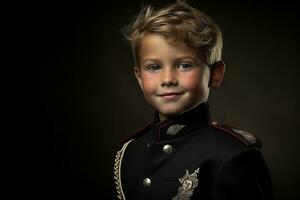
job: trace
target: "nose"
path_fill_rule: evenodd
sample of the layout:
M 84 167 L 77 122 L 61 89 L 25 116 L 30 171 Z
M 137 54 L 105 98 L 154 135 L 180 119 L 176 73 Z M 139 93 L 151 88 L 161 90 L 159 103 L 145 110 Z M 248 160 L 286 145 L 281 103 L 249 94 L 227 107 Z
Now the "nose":
M 176 77 L 176 72 L 170 67 L 165 68 L 162 72 L 161 85 L 163 87 L 176 86 L 178 84 L 177 75 Z

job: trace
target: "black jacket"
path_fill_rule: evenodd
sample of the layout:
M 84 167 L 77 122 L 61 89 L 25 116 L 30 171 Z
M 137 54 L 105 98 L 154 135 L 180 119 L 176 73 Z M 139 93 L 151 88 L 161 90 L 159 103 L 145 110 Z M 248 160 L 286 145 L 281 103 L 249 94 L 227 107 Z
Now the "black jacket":
M 247 200 L 273 199 L 272 194 L 272 189 L 270 176 L 263 157 L 259 150 L 261 144 L 258 139 L 248 132 L 232 128 L 216 122 L 209 122 L 208 104 L 202 104 L 187 112 L 163 122 L 159 122 L 157 113 L 154 122 L 127 140 L 122 149 L 117 154 L 115 165 L 115 176 L 119 198 L 133 199 L 144 200 L 180 199 L 223 200 L 232 200 L 236 199 Z

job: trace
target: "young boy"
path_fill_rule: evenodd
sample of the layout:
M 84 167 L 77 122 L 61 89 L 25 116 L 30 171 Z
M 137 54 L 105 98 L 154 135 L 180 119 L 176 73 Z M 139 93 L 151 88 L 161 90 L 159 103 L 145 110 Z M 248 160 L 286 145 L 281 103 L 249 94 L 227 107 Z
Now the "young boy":
M 208 16 L 184 2 L 179 1 L 155 12 L 151 7 L 146 7 L 136 19 L 131 27 L 129 38 L 131 42 L 135 62 L 134 73 L 147 101 L 156 110 L 154 121 L 125 142 L 122 149 L 117 153 L 115 163 L 115 179 L 119 199 L 152 199 L 196 199 L 229 200 L 238 199 L 245 200 L 272 199 L 272 190 L 270 177 L 262 155 L 259 150 L 261 145 L 258 139 L 250 133 L 227 126 L 217 122 L 210 122 L 207 102 L 210 90 L 219 86 L 225 73 L 225 65 L 221 60 L 222 38 L 220 29 Z

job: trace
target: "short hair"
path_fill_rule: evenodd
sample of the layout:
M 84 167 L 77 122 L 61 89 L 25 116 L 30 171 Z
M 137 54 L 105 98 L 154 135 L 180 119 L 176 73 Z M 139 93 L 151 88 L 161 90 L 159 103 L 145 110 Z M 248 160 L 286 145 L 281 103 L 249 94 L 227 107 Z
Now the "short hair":
M 143 7 L 140 13 L 130 25 L 126 27 L 124 35 L 130 41 L 133 55 L 135 67 L 140 64 L 140 58 L 139 51 L 141 41 L 144 35 L 148 33 L 155 33 L 160 34 L 173 41 L 180 39 L 188 46 L 196 50 L 203 62 L 210 66 L 220 60 L 221 60 L 222 48 L 223 44 L 222 39 L 222 34 L 220 29 L 218 26 L 208 15 L 189 5 L 184 1 L 177 0 L 175 3 L 166 6 L 156 11 L 151 5 Z

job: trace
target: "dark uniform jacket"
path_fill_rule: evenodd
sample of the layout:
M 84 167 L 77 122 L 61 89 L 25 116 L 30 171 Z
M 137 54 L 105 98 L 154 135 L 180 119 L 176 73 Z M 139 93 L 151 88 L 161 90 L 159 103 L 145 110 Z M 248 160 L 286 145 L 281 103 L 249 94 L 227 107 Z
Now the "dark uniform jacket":
M 157 113 L 154 122 L 127 140 L 122 149 L 117 153 L 115 163 L 115 177 L 117 190 L 119 199 L 138 200 L 188 199 L 211 200 L 250 200 L 272 199 L 272 189 L 270 176 L 263 157 L 259 149 L 262 146 L 258 139 L 248 132 L 226 126 L 217 122 L 209 122 L 208 104 L 201 104 L 193 109 L 180 115 L 162 122 L 159 122 Z

